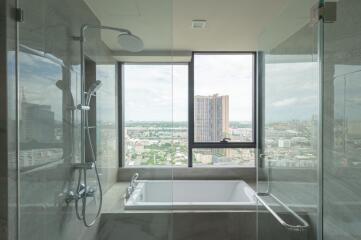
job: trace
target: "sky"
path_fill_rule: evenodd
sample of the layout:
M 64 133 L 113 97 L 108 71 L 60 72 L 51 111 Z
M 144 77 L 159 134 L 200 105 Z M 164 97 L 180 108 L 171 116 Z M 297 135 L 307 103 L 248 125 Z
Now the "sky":
M 124 66 L 123 78 L 124 80 L 124 116 L 126 121 L 172 121 L 173 119 L 176 121 L 187 121 L 187 88 L 188 84 L 187 80 L 188 74 L 186 65 L 134 65 L 130 64 Z
M 187 106 L 188 73 L 186 65 L 124 65 L 124 88 L 125 121 L 187 121 Z M 284 64 L 281 59 L 276 63 L 272 62 L 266 63 L 266 93 L 265 97 L 266 105 L 266 122 L 288 121 L 296 119 L 307 120 L 318 114 L 319 78 L 319 66 L 317 62 L 290 62 L 286 59 Z M 245 57 L 243 59 L 236 56 L 220 56 L 216 58 L 203 55 L 198 55 L 195 60 L 195 95 L 226 94 L 230 96 L 230 121 L 250 121 L 250 116 L 252 78 L 251 61 Z M 29 54 L 20 54 L 20 88 L 24 90 L 27 102 L 50 105 L 57 121 L 62 119 L 62 91 L 56 87 L 56 82 L 62 79 L 63 70 L 60 65 L 46 59 Z M 98 102 L 98 117 L 103 121 L 115 121 L 116 105 L 115 65 L 97 66 L 97 79 L 103 81 L 103 86 L 99 89 Z M 79 96 L 79 75 L 76 70 L 71 70 L 72 94 L 77 105 Z M 342 75 L 342 70 L 346 66 L 336 66 L 336 74 Z M 341 100 L 335 99 L 342 103 L 342 93 L 336 93 Z M 351 92 L 353 87 L 351 82 L 348 86 Z M 353 75 L 348 77 L 352 80 Z M 356 103 L 360 100 L 355 98 Z M 358 79 L 358 75 L 353 78 Z
M 265 101 L 265 110 L 266 122 L 270 123 L 274 122 L 294 120 L 310 120 L 313 115 L 318 115 L 319 111 L 319 73 L 318 69 L 319 65 L 317 62 L 302 62 L 284 63 L 280 62 L 278 63 L 266 63 L 265 77 L 266 81 L 264 101 Z
M 216 94 L 229 96 L 229 117 L 231 121 L 243 121 L 252 122 L 253 86 L 253 72 L 254 68 L 253 63 L 253 55 L 249 54 L 238 55 L 240 54 L 224 55 L 219 54 L 215 55 L 201 54 L 199 55 L 195 55 L 194 63 L 195 62 L 194 90 L 196 95 L 206 96 Z
M 134 65 L 130 64 L 124 66 L 124 71 L 125 121 L 187 121 L 187 112 L 188 70 L 186 65 Z M 252 121 L 252 89 L 253 59 L 251 55 L 217 55 L 217 57 L 202 54 L 195 56 L 195 94 L 205 96 L 216 94 L 223 95 L 229 95 L 230 103 L 230 121 Z

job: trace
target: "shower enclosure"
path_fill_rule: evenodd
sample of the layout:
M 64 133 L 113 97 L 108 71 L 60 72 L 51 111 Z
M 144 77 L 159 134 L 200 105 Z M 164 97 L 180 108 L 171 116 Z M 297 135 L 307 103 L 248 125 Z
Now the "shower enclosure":
M 134 1 L 130 0 L 112 1 L 113 6 L 97 0 L 7 0 L 0 3 L 0 36 L 7 36 L 0 39 L 0 96 L 1 115 L 0 128 L 0 152 L 2 161 L 0 167 L 1 179 L 0 238 L 12 240 L 125 239 L 179 239 L 316 240 L 361 239 L 360 172 L 361 127 L 360 90 L 360 72 L 361 2 L 357 0 L 320 1 L 316 0 L 283 0 L 279 9 L 272 12 L 272 16 L 258 36 L 257 51 L 247 53 L 255 56 L 257 77 L 255 84 L 256 147 L 250 155 L 256 163 L 249 168 L 222 166 L 204 166 L 201 160 L 190 161 L 195 154 L 222 157 L 234 154 L 228 149 L 222 149 L 222 145 L 230 141 L 226 136 L 215 148 L 206 149 L 204 143 L 193 149 L 188 137 L 194 133 L 189 126 L 193 121 L 188 101 L 192 104 L 196 95 L 194 75 L 195 59 L 203 54 L 199 49 L 173 50 L 181 37 L 175 34 L 179 17 L 176 13 L 177 1 L 161 0 Z M 231 35 L 210 54 L 216 55 L 228 48 L 227 41 L 233 39 Z M 236 7 L 237 1 L 216 2 Z M 80 29 L 85 26 L 100 26 L 88 28 L 81 38 Z M 160 135 L 166 140 L 162 144 L 153 140 Z M 246 49 L 231 49 L 241 56 Z M 218 26 L 209 20 L 208 30 Z M 204 24 L 204 20 L 197 18 L 195 24 Z M 119 37 L 119 28 L 126 33 Z M 202 17 L 201 12 L 191 17 Z M 181 150 L 190 153 L 181 155 Z
M 259 96 L 261 100 L 259 134 L 261 135 L 258 147 L 258 191 L 261 204 L 258 211 L 257 226 L 258 239 L 326 239 L 360 239 L 359 220 L 360 215 L 358 202 L 359 195 L 358 172 L 359 153 L 359 138 L 358 127 L 360 115 L 359 106 L 356 102 L 359 97 L 359 65 L 355 61 L 360 61 L 360 56 L 354 53 L 360 50 L 356 44 L 359 37 L 359 18 L 355 13 L 360 10 L 360 2 L 354 1 L 286 1 L 284 9 L 269 25 L 259 37 L 259 47 L 262 52 L 259 59 L 259 65 L 262 69 L 259 80 L 260 86 Z M 268 211 L 264 211 L 264 206 L 269 207 Z

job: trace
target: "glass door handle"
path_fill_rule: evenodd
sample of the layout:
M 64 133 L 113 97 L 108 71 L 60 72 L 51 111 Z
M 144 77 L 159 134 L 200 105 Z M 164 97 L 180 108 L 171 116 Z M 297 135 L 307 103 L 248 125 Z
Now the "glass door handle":
M 281 225 L 288 229 L 292 231 L 296 231 L 300 232 L 307 229 L 309 225 L 304 219 L 291 209 L 285 204 L 280 200 L 272 194 L 268 193 L 256 193 L 255 196 L 260 203 L 270 212 Z M 300 222 L 300 224 L 294 225 L 288 223 L 269 206 L 262 198 L 262 196 L 268 196 L 272 198 L 280 205 L 284 208 L 294 217 Z

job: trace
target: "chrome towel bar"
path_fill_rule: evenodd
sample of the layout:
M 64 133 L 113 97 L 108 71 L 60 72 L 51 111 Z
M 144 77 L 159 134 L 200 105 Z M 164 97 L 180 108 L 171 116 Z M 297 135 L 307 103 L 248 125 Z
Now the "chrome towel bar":
M 261 202 L 264 207 L 273 215 L 280 224 L 289 230 L 294 231 L 298 231 L 300 232 L 306 230 L 309 226 L 309 225 L 304 219 L 291 209 L 287 206 L 280 200 L 272 194 L 268 193 L 256 193 L 255 196 L 259 202 Z M 262 196 L 268 196 L 272 198 L 279 204 L 294 216 L 301 224 L 295 225 L 293 225 L 289 224 L 280 217 L 262 198 Z

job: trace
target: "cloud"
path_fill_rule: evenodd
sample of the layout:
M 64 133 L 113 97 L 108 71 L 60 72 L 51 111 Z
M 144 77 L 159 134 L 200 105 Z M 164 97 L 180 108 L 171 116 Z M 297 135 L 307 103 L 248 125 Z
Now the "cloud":
M 284 107 L 294 105 L 297 101 L 297 99 L 295 98 L 287 98 L 289 99 L 285 99 L 278 101 L 272 103 L 272 106 L 277 107 Z
M 316 103 L 316 97 L 314 96 L 305 96 L 307 97 L 298 98 L 294 97 L 292 98 L 288 98 L 273 102 L 271 105 L 275 107 L 287 107 L 296 105 L 301 104 L 311 104 Z

